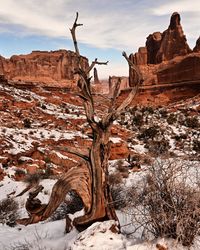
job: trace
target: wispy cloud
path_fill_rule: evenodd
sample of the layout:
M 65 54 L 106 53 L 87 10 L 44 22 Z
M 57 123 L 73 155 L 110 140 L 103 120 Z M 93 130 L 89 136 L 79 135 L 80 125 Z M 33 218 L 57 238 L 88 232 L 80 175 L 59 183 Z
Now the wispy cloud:
M 159 6 L 159 5 L 155 8 L 153 9 L 153 13 L 156 15 L 163 15 L 170 14 L 175 11 L 178 11 L 184 13 L 199 13 L 200 9 L 200 1 L 198 0 L 193 0 L 192 2 L 189 0 L 176 0 L 172 1 L 167 1 L 167 3 L 165 3 Z
M 186 0 L 172 0 L 174 1 L 169 1 L 166 3 L 161 4 L 156 6 L 157 7 L 152 8 L 152 11 L 153 15 L 161 16 L 170 15 L 171 13 L 176 11 L 180 13 L 182 18 L 182 25 L 188 41 L 191 47 L 195 46 L 195 42 L 200 34 L 200 14 L 199 16 L 200 10 L 200 1 L 198 0 L 192 0 L 194 1 Z
M 132 49 L 137 46 L 144 44 L 144 36 L 153 31 L 159 27 L 158 23 L 153 21 L 149 14 L 149 5 L 148 1 L 118 0 L 92 0 L 50 0 L 46 1 L 40 0 L 29 1 L 25 0 L 8 0 L 1 3 L 0 14 L 0 23 L 18 25 L 22 31 L 23 28 L 25 35 L 36 34 L 54 37 L 70 37 L 70 35 L 67 28 L 71 26 L 76 11 L 80 11 L 80 22 L 84 22 L 84 27 L 79 32 L 79 39 L 83 42 L 101 48 L 114 48 L 118 49 L 127 48 Z
M 85 25 L 78 30 L 78 40 L 84 44 L 93 48 L 106 49 L 125 50 L 129 53 L 137 50 L 139 46 L 144 46 L 147 35 L 155 31 L 162 31 L 166 29 L 169 23 L 169 17 L 175 11 L 179 11 L 182 15 L 183 26 L 188 39 L 193 46 L 199 34 L 196 33 L 200 30 L 200 0 L 173 0 L 116 0 L 50 0 L 46 1 L 42 0 L 7 0 L 1 2 L 0 15 L 0 34 L 7 32 L 16 36 L 26 37 L 35 35 L 39 36 L 48 37 L 53 39 L 58 38 L 66 38 L 71 39 L 69 29 L 73 23 L 76 11 L 78 11 L 80 15 L 79 21 Z M 125 70 L 126 64 L 119 60 L 113 65 L 113 74 L 126 74 L 128 70 Z M 110 68 L 101 68 L 105 74 Z

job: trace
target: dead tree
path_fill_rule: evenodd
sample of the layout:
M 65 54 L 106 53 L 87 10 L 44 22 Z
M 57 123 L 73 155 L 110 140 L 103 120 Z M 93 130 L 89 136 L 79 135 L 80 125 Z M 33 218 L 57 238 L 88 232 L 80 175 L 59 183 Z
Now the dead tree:
M 109 62 L 99 62 L 96 58 L 86 70 L 83 69 L 80 62 L 81 58 L 76 37 L 76 28 L 83 24 L 77 24 L 78 16 L 78 12 L 71 31 L 71 32 L 79 67 L 74 71 L 79 77 L 77 85 L 79 89 L 78 95 L 82 100 L 87 120 L 92 132 L 92 144 L 90 149 L 84 152 L 73 148 L 65 148 L 66 151 L 80 157 L 85 163 L 70 170 L 54 185 L 49 202 L 46 206 L 42 205 L 41 209 L 37 207 L 38 213 L 33 209 L 33 213 L 29 210 L 29 218 L 17 221 L 20 223 L 29 224 L 44 220 L 51 215 L 65 198 L 66 194 L 71 190 L 75 190 L 82 199 L 85 207 L 85 215 L 74 219 L 73 223 L 78 229 L 85 228 L 94 222 L 112 219 L 116 221 L 118 220 L 116 215 L 110 190 L 108 176 L 108 163 L 110 152 L 110 143 L 109 139 L 110 135 L 110 131 L 113 123 L 119 116 L 124 109 L 131 103 L 137 92 L 141 79 L 139 71 L 134 64 L 130 61 L 125 52 L 122 54 L 128 62 L 129 66 L 135 73 L 135 79 L 134 86 L 126 99 L 119 105 L 117 105 L 117 97 L 120 85 L 120 78 L 115 87 L 114 92 L 106 111 L 102 117 L 97 117 L 94 104 L 94 95 L 92 91 L 89 73 L 96 64 L 106 64 Z M 32 206 L 35 203 L 32 200 Z

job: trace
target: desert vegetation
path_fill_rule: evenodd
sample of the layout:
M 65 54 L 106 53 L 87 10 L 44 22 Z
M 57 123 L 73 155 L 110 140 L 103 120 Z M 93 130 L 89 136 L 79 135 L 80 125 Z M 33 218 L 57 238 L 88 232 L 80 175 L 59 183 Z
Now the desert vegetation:
M 183 101 L 177 101 L 172 104 L 162 106 L 148 103 L 144 104 L 140 103 L 140 84 L 143 80 L 133 59 L 123 52 L 123 56 L 128 63 L 131 79 L 130 88 L 119 95 L 121 78 L 118 78 L 111 95 L 99 93 L 90 75 L 96 65 L 105 65 L 109 62 L 99 62 L 97 58 L 90 64 L 81 56 L 76 36 L 76 29 L 80 26 L 77 15 L 71 30 L 75 51 L 71 53 L 76 66 L 71 74 L 75 77 L 77 85 L 72 88 L 26 88 L 0 82 L 0 98 L 1 124 L 0 135 L 1 144 L 0 153 L 0 230 L 8 230 L 19 238 L 19 242 L 10 245 L 10 249 L 48 249 L 53 247 L 58 236 L 57 250 L 61 246 L 65 249 L 75 249 L 80 243 L 82 248 L 91 249 L 94 243 L 93 239 L 107 240 L 112 248 L 116 242 L 118 248 L 125 249 L 130 245 L 142 241 L 151 244 L 158 249 L 164 249 L 160 243 L 156 244 L 160 238 L 173 240 L 177 246 L 192 248 L 199 239 L 199 197 L 200 125 L 199 112 L 200 97 L 196 96 Z M 31 238 L 31 242 L 24 241 L 20 237 L 29 235 L 37 229 L 39 231 Z M 42 243 L 50 241 L 47 248 Z M 145 245 L 146 249 L 151 249 L 149 245 Z M 79 234 L 75 227 L 80 231 L 85 230 Z

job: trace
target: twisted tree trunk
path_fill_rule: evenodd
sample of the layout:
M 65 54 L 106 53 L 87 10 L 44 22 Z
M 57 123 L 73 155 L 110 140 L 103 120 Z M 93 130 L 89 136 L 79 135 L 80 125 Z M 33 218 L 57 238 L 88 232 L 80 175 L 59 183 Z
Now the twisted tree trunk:
M 75 190 L 83 200 L 85 211 L 85 215 L 74 219 L 73 224 L 80 230 L 87 227 L 96 221 L 111 220 L 118 221 L 115 211 L 109 185 L 108 174 L 108 162 L 110 151 L 110 143 L 109 139 L 110 135 L 110 130 L 113 123 L 121 113 L 131 102 L 135 96 L 141 80 L 139 72 L 135 65 L 130 61 L 125 52 L 122 53 L 129 65 L 135 73 L 135 77 L 132 90 L 128 96 L 118 108 L 116 102 L 120 84 L 120 78 L 119 78 L 114 90 L 114 92 L 108 107 L 103 116 L 97 119 L 94 106 L 93 94 L 91 88 L 89 73 L 96 64 L 105 65 L 109 62 L 99 62 L 96 58 L 85 71 L 81 68 L 80 57 L 75 31 L 77 27 L 83 24 L 77 24 L 78 16 L 78 12 L 75 21 L 71 30 L 73 40 L 79 66 L 75 73 L 79 75 L 79 79 L 77 84 L 79 88 L 79 97 L 82 99 L 87 121 L 92 131 L 92 140 L 93 138 L 91 149 L 87 152 L 81 152 L 71 148 L 63 148 L 68 152 L 80 157 L 86 163 L 70 170 L 54 185 L 48 205 L 41 204 L 39 200 L 35 198 L 37 193 L 41 191 L 41 188 L 37 189 L 34 195 L 30 195 L 26 205 L 30 217 L 17 221 L 25 225 L 47 219 L 58 207 L 65 198 L 66 194 L 71 190 Z

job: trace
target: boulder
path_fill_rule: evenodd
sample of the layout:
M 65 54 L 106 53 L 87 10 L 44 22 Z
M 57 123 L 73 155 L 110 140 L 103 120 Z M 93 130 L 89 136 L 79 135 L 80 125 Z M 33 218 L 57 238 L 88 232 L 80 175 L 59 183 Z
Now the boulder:
M 127 143 L 123 142 L 124 141 L 119 141 L 121 142 L 113 143 L 111 146 L 110 160 L 119 159 L 123 159 L 127 158 L 130 153 L 128 147 Z

